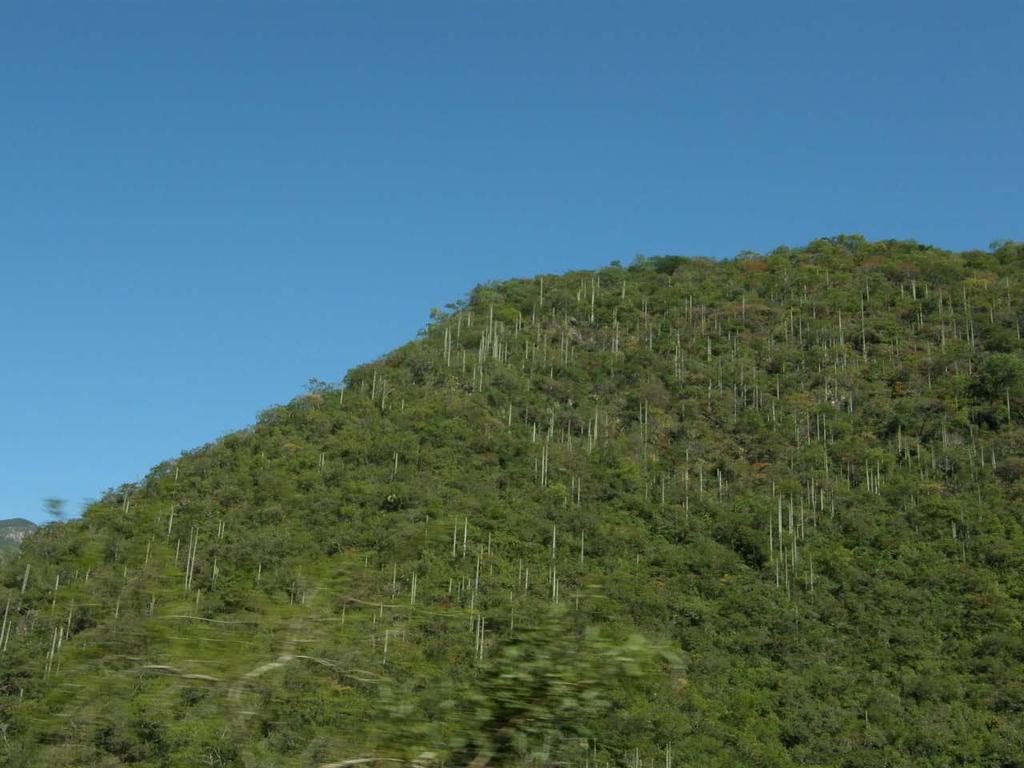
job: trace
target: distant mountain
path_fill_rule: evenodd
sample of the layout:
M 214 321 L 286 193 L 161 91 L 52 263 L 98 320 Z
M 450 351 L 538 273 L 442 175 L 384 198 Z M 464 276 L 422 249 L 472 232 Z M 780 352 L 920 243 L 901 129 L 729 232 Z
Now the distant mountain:
M 0 520 L 0 551 L 17 547 L 25 536 L 35 530 L 37 526 L 32 522 L 22 518 L 13 518 L 11 519 Z

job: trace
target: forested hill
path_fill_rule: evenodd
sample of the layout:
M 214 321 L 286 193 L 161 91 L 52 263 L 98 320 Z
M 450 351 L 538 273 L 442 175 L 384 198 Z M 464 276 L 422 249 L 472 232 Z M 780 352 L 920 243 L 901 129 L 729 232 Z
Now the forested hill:
M 1018 766 L 1024 764 L 1024 343 L 1024 246 L 1010 243 L 986 252 L 952 253 L 916 244 L 845 236 L 727 261 L 664 257 L 588 271 L 483 285 L 433 318 L 417 340 L 349 373 L 340 387 L 312 381 L 307 394 L 261 414 L 255 425 L 155 467 L 143 482 L 109 492 L 78 520 L 42 527 L 0 569 L 0 763 L 9 766 L 330 766 L 361 758 L 391 758 L 421 765 L 724 766 Z

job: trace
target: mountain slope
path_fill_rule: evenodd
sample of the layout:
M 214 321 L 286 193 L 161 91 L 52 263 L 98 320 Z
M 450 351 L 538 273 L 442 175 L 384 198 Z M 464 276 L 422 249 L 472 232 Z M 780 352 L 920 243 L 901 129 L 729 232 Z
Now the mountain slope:
M 342 388 L 311 381 L 308 395 L 262 413 L 254 426 L 154 468 L 143 483 L 111 491 L 79 520 L 40 529 L 3 568 L 0 700 L 5 765 L 310 766 L 369 756 L 461 764 L 545 762 L 702 765 L 1015 765 L 1024 751 L 1024 645 L 1020 627 L 1024 581 L 1024 364 L 1020 329 L 1024 248 L 1009 243 L 991 252 L 955 254 L 914 244 L 841 237 L 725 262 L 665 257 L 600 270 L 483 285 L 436 317 L 418 340 L 348 374 Z

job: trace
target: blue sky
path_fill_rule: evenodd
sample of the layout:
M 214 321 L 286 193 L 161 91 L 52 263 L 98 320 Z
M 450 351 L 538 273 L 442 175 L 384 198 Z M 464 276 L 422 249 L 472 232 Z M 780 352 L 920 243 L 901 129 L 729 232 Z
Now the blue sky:
M 1020 45 L 1024 6 L 1021 2 L 544 2 L 343 2 L 33 2 L 7 3 L 0 29 L 0 214 L 0 515 L 40 518 L 43 497 L 66 497 L 73 509 L 111 486 L 140 478 L 151 465 L 250 423 L 259 410 L 297 395 L 309 377 L 336 381 L 349 369 L 413 337 L 434 307 L 455 300 L 480 281 L 628 261 L 637 253 L 730 256 L 843 232 L 918 240 L 953 249 L 984 248 L 995 239 L 1024 239 L 1024 83 Z

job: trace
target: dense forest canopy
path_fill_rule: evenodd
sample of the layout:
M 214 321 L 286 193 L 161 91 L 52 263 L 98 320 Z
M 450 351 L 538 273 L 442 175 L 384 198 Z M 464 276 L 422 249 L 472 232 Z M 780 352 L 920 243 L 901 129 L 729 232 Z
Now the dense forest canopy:
M 0 566 L 0 760 L 7 766 L 328 766 L 368 757 L 432 765 L 717 766 L 1016 766 L 1024 754 L 1024 349 L 1024 244 L 997 243 L 988 251 L 953 253 L 912 242 L 841 236 L 725 261 L 676 257 L 637 258 L 631 265 L 485 284 L 433 316 L 417 340 L 349 373 L 340 385 L 311 381 L 307 394 L 261 413 L 255 425 L 155 467 L 143 481 L 110 491 L 76 520 L 43 526 Z

